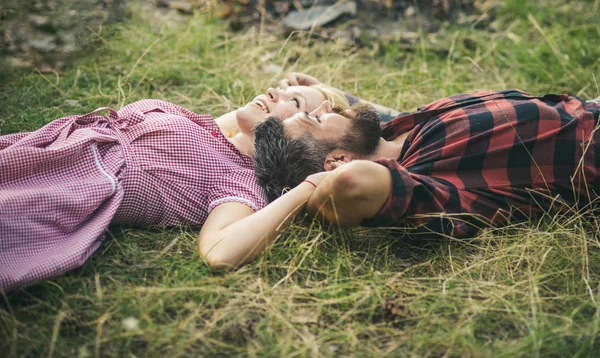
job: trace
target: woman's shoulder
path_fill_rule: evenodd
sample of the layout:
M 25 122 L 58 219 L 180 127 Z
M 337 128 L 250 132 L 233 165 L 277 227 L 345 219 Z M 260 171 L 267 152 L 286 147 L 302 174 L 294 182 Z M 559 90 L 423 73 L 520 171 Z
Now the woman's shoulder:
M 118 111 L 119 115 L 124 116 L 136 112 L 145 114 L 150 113 L 166 113 L 194 119 L 209 120 L 214 121 L 213 117 L 209 114 L 202 114 L 194 112 L 177 104 L 159 99 L 143 99 L 131 103 L 123 107 Z

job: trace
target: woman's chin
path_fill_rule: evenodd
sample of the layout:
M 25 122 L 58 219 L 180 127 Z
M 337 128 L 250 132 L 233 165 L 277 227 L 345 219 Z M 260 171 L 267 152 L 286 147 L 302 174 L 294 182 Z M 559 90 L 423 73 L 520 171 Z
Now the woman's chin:
M 247 107 L 242 107 L 236 111 L 236 117 L 238 126 L 241 132 L 248 133 L 252 133 L 253 128 L 258 124 L 266 120 L 267 119 L 267 115 L 263 113 L 251 113 L 255 111 L 248 111 Z

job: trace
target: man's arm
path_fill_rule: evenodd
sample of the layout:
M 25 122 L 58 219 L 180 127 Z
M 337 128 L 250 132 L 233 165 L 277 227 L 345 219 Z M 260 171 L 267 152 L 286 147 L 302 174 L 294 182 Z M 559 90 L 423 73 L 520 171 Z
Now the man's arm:
M 380 117 L 381 121 L 388 122 L 402 114 L 402 112 L 393 109 L 382 105 L 365 100 L 347 92 L 343 93 L 351 105 L 358 103 L 362 104 L 366 104 L 372 107 L 377 112 Z
M 305 210 L 312 215 L 321 217 L 327 221 L 338 223 L 345 226 L 358 226 L 363 220 L 373 218 L 385 204 L 392 192 L 392 179 L 389 169 L 377 163 L 364 160 L 357 160 L 338 168 L 325 178 L 310 197 Z

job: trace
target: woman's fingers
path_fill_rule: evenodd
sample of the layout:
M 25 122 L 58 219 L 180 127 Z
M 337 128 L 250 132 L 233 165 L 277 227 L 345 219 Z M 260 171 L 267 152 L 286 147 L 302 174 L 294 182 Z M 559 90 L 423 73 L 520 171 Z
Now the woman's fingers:
M 284 79 L 280 81 L 279 82 L 279 88 L 284 89 L 288 88 L 290 85 L 290 83 L 288 79 Z
M 319 80 L 312 76 L 306 74 L 295 72 L 291 72 L 287 74 L 287 78 L 286 79 L 289 86 L 307 86 L 319 84 L 321 83 Z
M 301 73 L 295 72 L 291 72 L 287 74 L 285 79 L 281 80 L 278 84 L 280 89 L 285 89 L 291 86 L 307 86 L 321 84 L 319 80 L 312 76 Z

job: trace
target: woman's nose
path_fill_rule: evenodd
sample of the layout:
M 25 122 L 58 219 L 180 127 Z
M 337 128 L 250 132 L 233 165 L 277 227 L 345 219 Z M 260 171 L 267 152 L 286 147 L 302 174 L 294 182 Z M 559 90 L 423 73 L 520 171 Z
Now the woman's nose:
M 310 113 L 312 116 L 319 115 L 326 113 L 331 113 L 332 111 L 331 102 L 327 100 L 326 100 L 322 102 L 320 106 Z
M 274 102 L 277 102 L 278 100 L 278 95 L 277 91 L 273 88 L 269 87 L 267 90 L 266 95 L 268 98 Z

